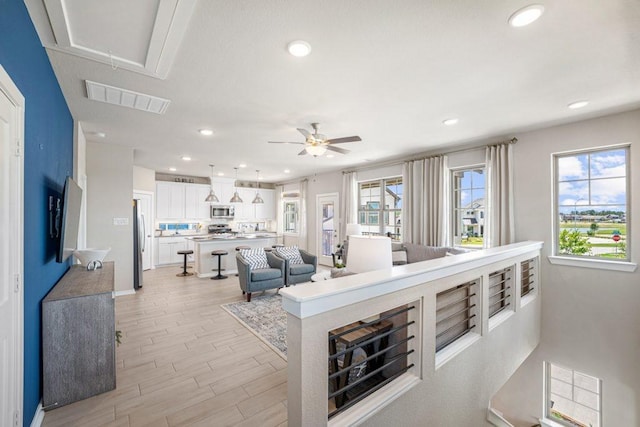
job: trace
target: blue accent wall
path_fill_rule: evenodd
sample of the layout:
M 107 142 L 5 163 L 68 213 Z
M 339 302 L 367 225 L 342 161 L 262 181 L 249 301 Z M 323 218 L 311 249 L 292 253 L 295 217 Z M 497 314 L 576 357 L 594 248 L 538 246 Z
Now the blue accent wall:
M 49 61 L 25 6 L 22 0 L 0 0 L 0 63 L 24 96 L 25 100 L 24 198 L 24 395 L 23 424 L 29 426 L 41 398 L 41 301 L 69 267 L 68 263 L 58 264 L 55 260 L 57 241 L 49 237 L 48 212 L 48 195 L 59 196 L 63 188 L 65 177 L 73 172 L 73 120 Z

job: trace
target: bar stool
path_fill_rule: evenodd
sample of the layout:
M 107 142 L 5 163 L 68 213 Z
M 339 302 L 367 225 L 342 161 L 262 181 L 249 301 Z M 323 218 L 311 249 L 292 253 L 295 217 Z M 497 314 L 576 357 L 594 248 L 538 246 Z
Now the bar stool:
M 275 249 L 281 247 L 285 247 L 285 245 L 283 244 L 276 244 L 272 245 L 272 248 Z
M 183 271 L 180 273 L 175 276 L 182 277 L 191 276 L 194 274 L 192 273 L 187 272 L 187 256 L 192 254 L 195 252 L 192 250 L 180 250 L 176 253 L 184 256 L 183 267 Z
M 272 252 L 273 250 L 273 248 L 271 247 L 265 247 L 264 250 L 266 252 Z
M 227 276 L 221 274 L 221 257 L 228 254 L 228 252 L 224 250 L 215 250 L 211 252 L 212 257 L 213 256 L 217 256 L 218 258 L 218 262 L 217 275 L 210 278 L 213 280 L 218 280 L 227 278 Z

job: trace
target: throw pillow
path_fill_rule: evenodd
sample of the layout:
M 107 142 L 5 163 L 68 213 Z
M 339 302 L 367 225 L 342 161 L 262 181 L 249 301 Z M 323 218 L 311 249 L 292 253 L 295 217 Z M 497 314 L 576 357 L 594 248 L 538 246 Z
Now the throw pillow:
M 270 266 L 267 260 L 266 254 L 263 248 L 258 248 L 256 249 L 242 249 L 240 252 L 242 256 L 247 262 L 252 270 L 270 268 Z
M 280 247 L 276 248 L 276 253 L 283 258 L 289 260 L 290 264 L 304 264 L 304 262 L 297 246 L 290 247 Z
M 407 264 L 407 252 L 404 250 L 399 250 L 395 251 L 392 251 L 392 264 L 395 265 L 402 265 Z

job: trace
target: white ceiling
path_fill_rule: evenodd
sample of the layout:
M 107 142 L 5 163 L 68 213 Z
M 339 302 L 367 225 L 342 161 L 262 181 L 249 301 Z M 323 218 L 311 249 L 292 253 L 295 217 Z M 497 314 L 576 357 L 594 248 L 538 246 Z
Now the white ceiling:
M 228 1 L 220 0 L 25 0 L 74 118 L 81 122 L 90 141 L 134 147 L 136 164 L 166 173 L 171 165 L 183 174 L 209 176 L 209 164 L 233 177 L 233 167 L 244 161 L 249 167 L 240 171 L 240 179 L 254 179 L 257 168 L 267 181 L 278 181 L 426 151 L 447 145 L 517 136 L 518 132 L 640 107 L 640 2 L 636 0 L 544 0 L 545 14 L 531 26 L 515 29 L 506 22 L 513 12 L 531 2 L 520 0 L 402 0 L 294 0 Z M 167 113 L 160 115 L 93 101 L 86 98 L 85 79 L 171 100 Z M 270 141 L 305 141 L 295 128 L 310 128 L 310 122 L 321 122 L 320 131 L 330 138 L 359 135 L 364 141 L 339 145 L 352 151 L 346 155 L 336 154 L 334 158 L 297 156 L 302 146 L 266 143 Z M 313 46 L 310 56 L 303 58 L 292 57 L 286 50 L 288 42 L 302 38 Z M 587 98 L 591 103 L 581 110 L 569 110 L 566 104 Z M 444 118 L 459 117 L 457 126 L 442 126 Z M 198 128 L 213 128 L 213 137 L 200 136 Z M 188 154 L 194 159 L 187 164 L 179 158 Z M 102 139 L 94 135 L 100 131 L 108 135 Z

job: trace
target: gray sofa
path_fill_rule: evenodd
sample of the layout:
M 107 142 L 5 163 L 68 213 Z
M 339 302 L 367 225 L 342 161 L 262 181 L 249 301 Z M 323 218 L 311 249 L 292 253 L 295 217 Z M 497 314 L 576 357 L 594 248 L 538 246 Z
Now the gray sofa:
M 453 247 L 441 246 L 429 246 L 410 243 L 406 243 L 392 242 L 392 255 L 393 265 L 398 265 L 409 264 L 447 256 L 447 253 L 455 255 L 468 252 L 467 250 Z M 334 262 L 340 262 L 348 266 L 347 258 L 348 256 L 348 240 L 345 240 L 340 249 L 335 255 Z
M 285 286 L 285 260 L 271 253 L 266 253 L 267 260 L 269 264 L 270 268 L 260 269 L 251 269 L 249 264 L 241 254 L 237 251 L 236 258 L 240 288 L 247 297 L 247 301 L 251 302 L 251 294 L 254 292 L 280 288 Z

